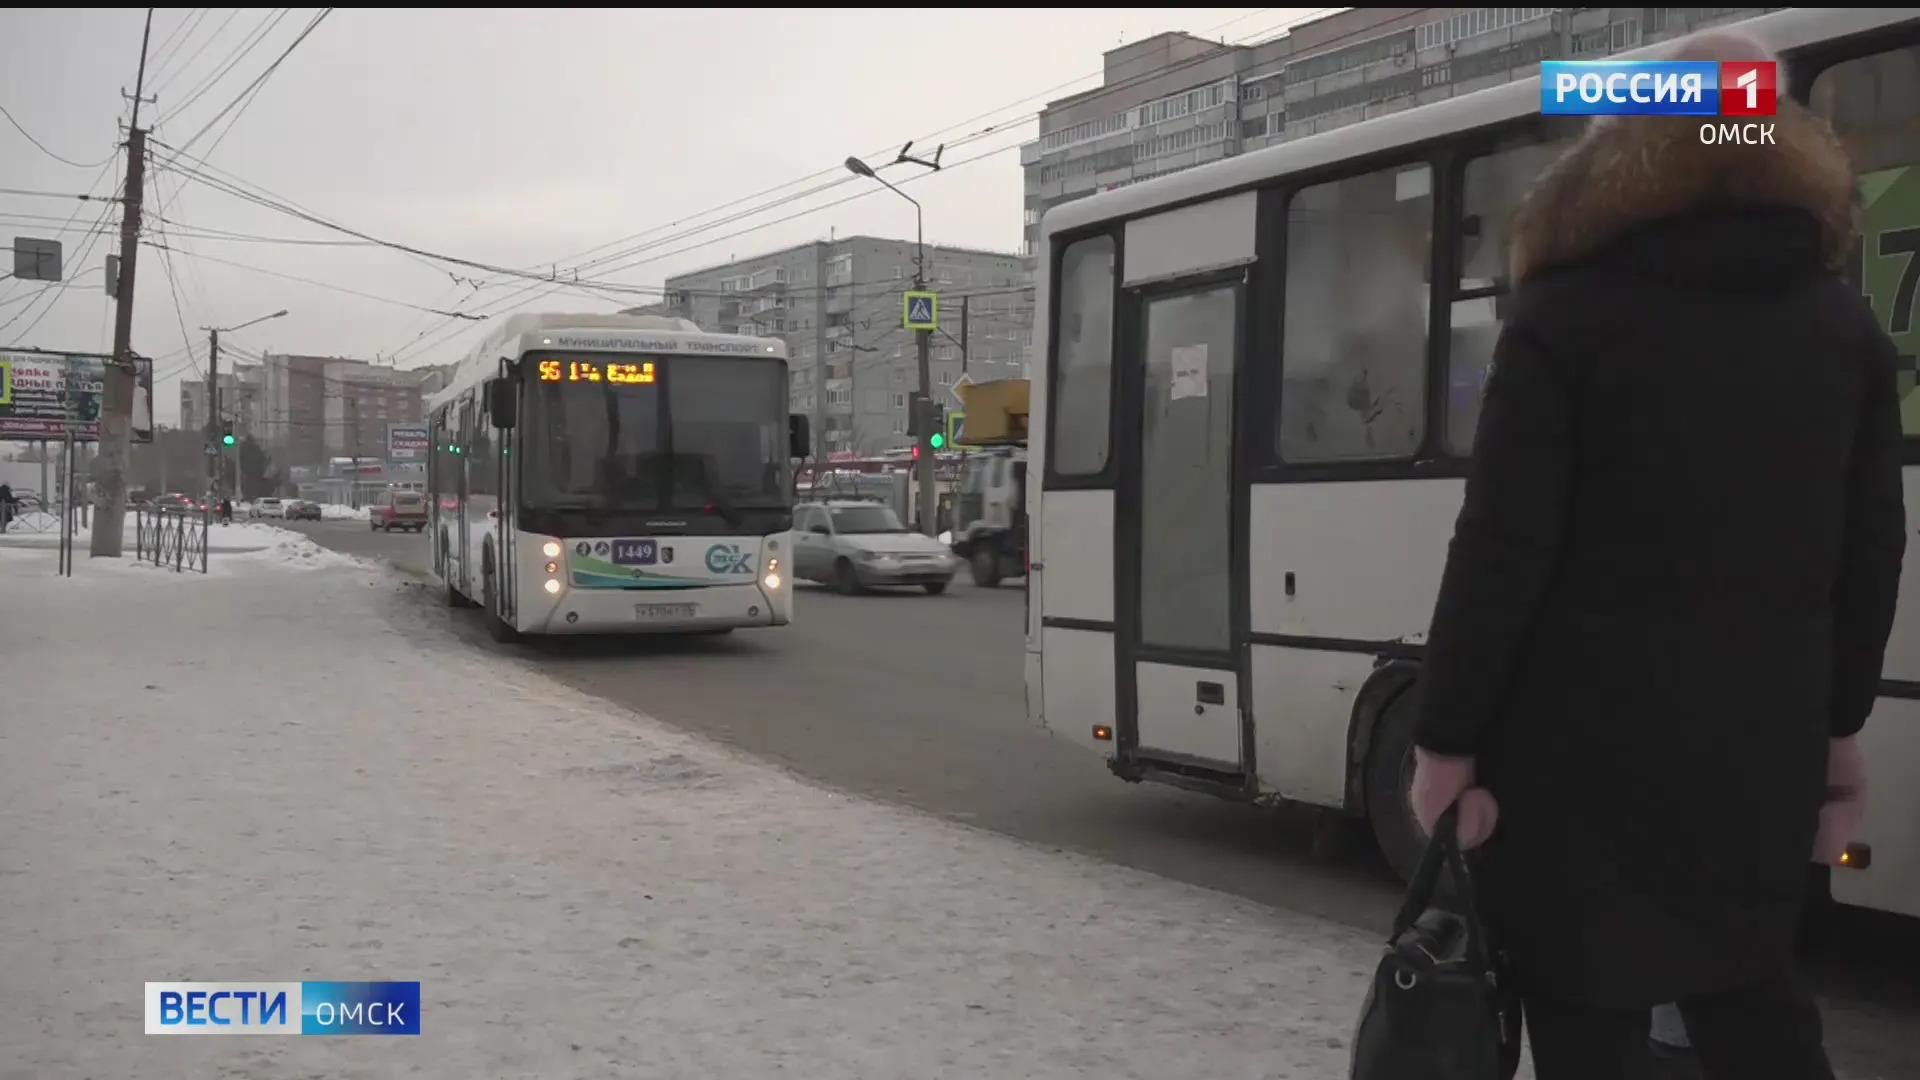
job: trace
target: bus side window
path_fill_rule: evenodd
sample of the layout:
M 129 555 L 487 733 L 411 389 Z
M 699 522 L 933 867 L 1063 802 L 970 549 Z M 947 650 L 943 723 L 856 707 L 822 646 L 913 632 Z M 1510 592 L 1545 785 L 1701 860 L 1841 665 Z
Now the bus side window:
M 1105 471 L 1109 461 L 1113 379 L 1113 348 L 1115 253 L 1112 237 L 1098 236 L 1074 243 L 1063 252 L 1056 288 L 1058 314 L 1053 328 L 1055 343 L 1051 389 L 1052 422 L 1048 431 L 1048 455 L 1054 472 L 1060 476 L 1092 477 Z
M 1430 168 L 1423 164 L 1393 168 L 1304 188 L 1293 194 L 1287 205 L 1286 284 L 1277 449 L 1283 463 L 1411 459 L 1424 441 L 1429 248 L 1433 200 Z
M 1821 72 L 1813 82 L 1810 106 L 1833 126 L 1845 144 L 1860 183 L 1863 213 L 1852 278 L 1893 340 L 1901 357 L 1902 428 L 1910 438 L 1920 437 L 1920 392 L 1916 392 L 1916 367 L 1920 367 L 1920 193 L 1920 93 L 1920 44 L 1841 62 Z
M 1539 176 L 1574 136 L 1569 132 L 1545 142 L 1532 140 L 1473 159 L 1465 165 L 1461 220 L 1454 224 L 1461 238 L 1460 259 L 1453 286 L 1446 370 L 1445 436 L 1447 452 L 1457 456 L 1470 455 L 1481 408 L 1482 391 L 1500 329 L 1496 300 L 1507 291 L 1508 226 L 1515 207 Z

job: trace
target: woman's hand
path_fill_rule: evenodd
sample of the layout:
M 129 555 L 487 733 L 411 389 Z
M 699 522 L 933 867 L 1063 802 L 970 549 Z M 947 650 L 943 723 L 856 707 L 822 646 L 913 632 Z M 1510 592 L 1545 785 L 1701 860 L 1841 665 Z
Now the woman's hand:
M 1856 834 L 1864 816 L 1866 790 L 1864 762 L 1856 737 L 1830 740 L 1829 759 L 1827 771 L 1828 801 L 1821 807 L 1813 857 L 1817 864 L 1838 866 L 1846 848 Z
M 1424 834 L 1431 836 L 1436 823 L 1446 810 L 1457 803 L 1459 807 L 1456 831 L 1458 844 L 1463 851 L 1475 849 L 1489 838 L 1497 825 L 1498 806 L 1490 791 L 1475 785 L 1475 763 L 1471 757 L 1446 757 L 1415 748 L 1416 766 L 1412 785 L 1411 800 L 1416 818 Z

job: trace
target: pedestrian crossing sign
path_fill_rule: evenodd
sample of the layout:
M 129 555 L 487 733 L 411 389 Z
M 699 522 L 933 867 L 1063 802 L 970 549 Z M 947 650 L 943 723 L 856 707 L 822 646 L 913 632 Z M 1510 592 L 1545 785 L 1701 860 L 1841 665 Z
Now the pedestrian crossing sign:
M 904 295 L 903 325 L 905 329 L 917 331 L 936 331 L 938 327 L 938 306 L 937 295 L 931 292 L 907 291 Z

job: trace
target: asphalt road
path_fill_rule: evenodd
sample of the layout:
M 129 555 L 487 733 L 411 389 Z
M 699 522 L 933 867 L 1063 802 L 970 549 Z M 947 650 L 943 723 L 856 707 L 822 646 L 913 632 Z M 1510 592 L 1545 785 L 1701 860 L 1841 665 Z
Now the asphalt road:
M 1069 850 L 1373 931 L 1386 928 L 1400 895 L 1361 828 L 1332 859 L 1310 853 L 1310 821 L 1305 813 L 1257 809 L 1152 785 L 1129 785 L 1113 777 L 1097 758 L 1027 723 L 1023 684 L 1020 588 L 977 589 L 961 581 L 940 598 L 916 590 L 845 597 L 802 583 L 794 627 L 708 639 L 550 640 L 501 647 L 490 641 L 471 612 L 448 610 L 424 581 L 395 602 L 394 619 L 423 631 L 436 626 L 586 692 L 734 746 L 840 789 L 904 804 L 1058 850 Z M 1851 916 L 1837 921 L 1820 956 L 1820 982 L 1830 998 L 1829 1037 L 1841 1065 L 1861 1080 L 1920 1076 L 1920 982 L 1910 975 L 1920 961 L 1920 929 Z M 431 571 L 429 547 L 419 535 L 372 533 L 363 522 L 328 522 L 298 526 L 326 547 L 388 561 L 425 579 Z

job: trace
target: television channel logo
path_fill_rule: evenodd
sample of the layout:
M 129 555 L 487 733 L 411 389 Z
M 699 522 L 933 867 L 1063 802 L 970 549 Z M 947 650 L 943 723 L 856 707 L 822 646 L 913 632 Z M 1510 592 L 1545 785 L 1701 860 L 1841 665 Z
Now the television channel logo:
M 1553 116 L 1667 116 L 1729 118 L 1769 118 L 1777 115 L 1777 65 L 1770 61 L 1732 62 L 1663 61 L 1548 61 L 1541 63 L 1541 114 Z
M 144 994 L 145 1032 L 150 1035 L 420 1035 L 420 984 L 416 982 L 306 982 L 268 983 L 244 982 L 147 982 Z

